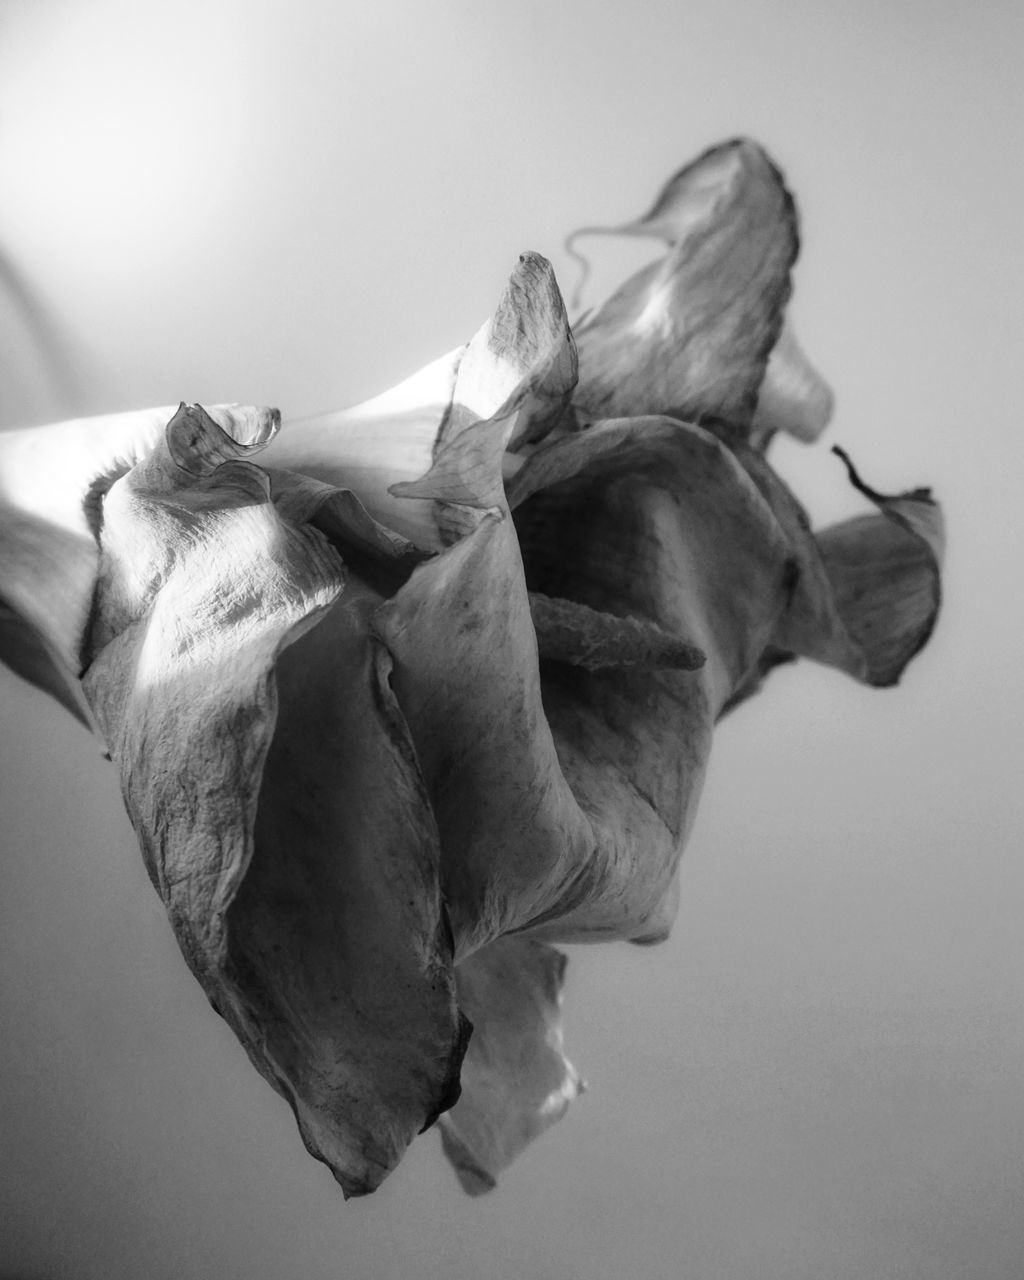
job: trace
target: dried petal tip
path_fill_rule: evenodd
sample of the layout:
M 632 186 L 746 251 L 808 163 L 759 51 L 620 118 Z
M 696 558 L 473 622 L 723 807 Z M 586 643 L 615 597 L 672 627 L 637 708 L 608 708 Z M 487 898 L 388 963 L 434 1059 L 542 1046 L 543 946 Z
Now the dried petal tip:
M 784 431 L 806 443 L 815 441 L 831 420 L 835 400 L 831 389 L 807 358 L 787 321 L 784 325 L 778 342 L 770 356 L 758 400 L 753 426 L 755 432 L 767 437 L 776 431 Z
M 790 290 L 789 273 L 799 248 L 795 207 L 778 170 L 759 146 L 746 140 L 736 140 L 710 150 L 671 178 L 648 213 L 634 221 L 606 229 L 610 234 L 659 237 L 669 246 L 666 255 L 634 275 L 576 328 L 580 373 L 577 406 L 594 418 L 663 414 L 706 425 L 721 426 L 744 437 L 751 425 L 768 358 L 778 339 Z
M 564 954 L 543 942 L 509 936 L 490 944 L 457 967 L 459 1003 L 473 1021 L 474 1031 L 462 1070 L 462 1097 L 440 1121 L 443 1148 L 467 1194 L 479 1195 L 494 1188 L 498 1176 L 527 1145 L 564 1115 L 571 1101 L 584 1091 L 583 1080 L 562 1052 L 561 995 L 567 961 Z

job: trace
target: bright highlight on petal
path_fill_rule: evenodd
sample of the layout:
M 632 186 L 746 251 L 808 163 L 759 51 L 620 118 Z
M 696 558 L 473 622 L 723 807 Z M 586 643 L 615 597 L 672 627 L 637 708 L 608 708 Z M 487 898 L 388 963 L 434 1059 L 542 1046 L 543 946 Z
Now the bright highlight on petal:
M 185 959 L 259 1071 L 292 1107 L 304 1143 L 352 1196 L 377 1188 L 418 1133 L 439 1119 L 443 1147 L 468 1193 L 488 1191 L 524 1147 L 560 1117 L 584 1086 L 563 1048 L 562 1005 L 566 963 L 557 942 L 665 939 L 678 909 L 680 860 L 696 814 L 716 721 L 753 694 L 776 665 L 806 656 L 876 687 L 893 684 L 933 630 L 940 600 L 941 512 L 925 489 L 887 497 L 868 487 L 842 453 L 872 512 L 817 533 L 768 460 L 776 430 L 811 441 L 827 426 L 833 398 L 790 332 L 784 315 L 797 248 L 796 210 L 778 169 L 757 144 L 741 139 L 712 149 L 673 176 L 646 215 L 612 231 L 663 240 L 667 251 L 571 329 L 549 262 L 523 253 L 494 314 L 466 345 L 370 403 L 281 427 L 277 410 L 184 405 L 0 435 L 0 657 L 102 736 L 120 773 L 124 799 Z

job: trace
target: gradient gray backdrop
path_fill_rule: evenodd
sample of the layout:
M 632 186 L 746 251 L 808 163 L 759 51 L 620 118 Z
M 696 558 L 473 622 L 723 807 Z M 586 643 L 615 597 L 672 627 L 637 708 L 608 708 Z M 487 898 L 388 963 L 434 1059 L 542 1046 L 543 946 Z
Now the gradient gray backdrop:
M 271 403 L 293 415 L 349 403 L 382 389 L 468 337 L 489 312 L 519 250 L 550 255 L 567 292 L 575 278 L 560 239 L 574 225 L 637 215 L 669 172 L 709 143 L 742 131 L 762 139 L 785 169 L 804 216 L 794 313 L 806 346 L 838 392 L 832 440 L 847 446 L 877 488 L 933 483 L 949 514 L 947 602 L 935 640 L 896 692 L 874 693 L 808 664 L 776 674 L 765 694 L 722 726 L 683 879 L 683 905 L 672 941 L 657 949 L 573 949 L 566 1012 L 568 1046 L 591 1089 L 486 1200 L 465 1200 L 428 1134 L 375 1198 L 346 1205 L 326 1170 L 305 1156 L 286 1106 L 257 1076 L 180 961 L 100 750 L 58 707 L 4 671 L 0 677 L 0 1191 L 0 1275 L 108 1280 L 668 1279 L 705 1280 L 1018 1280 L 1024 1273 L 1021 645 L 1022 133 L 1022 7 L 1008 3 L 647 2 L 179 0 L 172 4 L 33 1 L 0 6 L 0 254 L 45 310 L 34 318 L 0 289 L 0 421 L 6 426 L 182 399 Z M 820 520 L 861 509 L 826 447 L 779 446 L 778 463 Z M 62 357 L 41 359 L 39 329 Z

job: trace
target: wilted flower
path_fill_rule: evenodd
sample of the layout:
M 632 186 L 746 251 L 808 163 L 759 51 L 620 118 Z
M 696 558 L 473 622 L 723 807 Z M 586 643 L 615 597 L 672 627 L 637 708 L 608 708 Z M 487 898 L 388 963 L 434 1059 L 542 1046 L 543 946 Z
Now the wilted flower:
M 120 771 L 126 805 L 186 960 L 262 1075 L 292 1104 L 304 1140 L 351 1195 L 376 1188 L 417 1133 L 440 1116 L 444 1146 L 467 1190 L 482 1191 L 527 1142 L 561 1115 L 582 1084 L 561 1046 L 562 941 L 665 938 L 676 911 L 678 861 L 695 813 L 716 719 L 751 693 L 774 665 L 804 655 L 875 685 L 892 684 L 928 635 L 938 607 L 941 516 L 925 490 L 886 499 L 851 477 L 877 510 L 816 534 L 765 456 L 775 430 L 812 440 L 827 423 L 832 398 L 783 324 L 798 236 L 793 204 L 777 170 L 758 146 L 740 140 L 714 149 L 674 176 L 646 216 L 617 230 L 663 239 L 667 251 L 570 330 L 549 264 L 531 253 L 522 256 L 495 314 L 469 344 L 366 406 L 278 428 L 277 411 L 189 406 L 63 424 L 0 436 L 0 653 L 15 669 L 52 693 L 102 736 Z

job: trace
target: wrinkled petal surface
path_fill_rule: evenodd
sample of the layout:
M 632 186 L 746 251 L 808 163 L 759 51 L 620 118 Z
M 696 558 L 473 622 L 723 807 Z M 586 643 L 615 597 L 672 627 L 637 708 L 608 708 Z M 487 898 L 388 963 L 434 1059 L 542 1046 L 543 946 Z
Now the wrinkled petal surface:
M 594 418 L 666 414 L 704 425 L 719 425 L 745 434 L 750 429 L 769 356 L 779 337 L 790 288 L 789 273 L 799 248 L 795 205 L 777 169 L 758 145 L 741 139 L 712 149 L 673 177 L 645 217 L 612 229 L 616 234 L 655 235 L 670 244 L 666 256 L 643 269 L 579 324 L 575 333 L 579 354 L 578 407 Z
M 86 690 L 120 769 L 125 797 L 148 867 L 189 964 L 264 1076 L 290 1101 L 309 1149 L 329 1164 L 348 1194 L 370 1191 L 393 1166 L 415 1134 L 454 1100 L 466 1031 L 455 1005 L 450 936 L 440 897 L 437 833 L 408 734 L 388 682 L 390 659 L 370 637 L 366 619 L 381 596 L 344 574 L 341 557 L 320 531 L 284 520 L 272 502 L 270 476 L 243 457 L 250 451 L 219 430 L 202 411 L 182 408 L 167 430 L 166 441 L 113 486 L 104 503 L 101 574 Z

